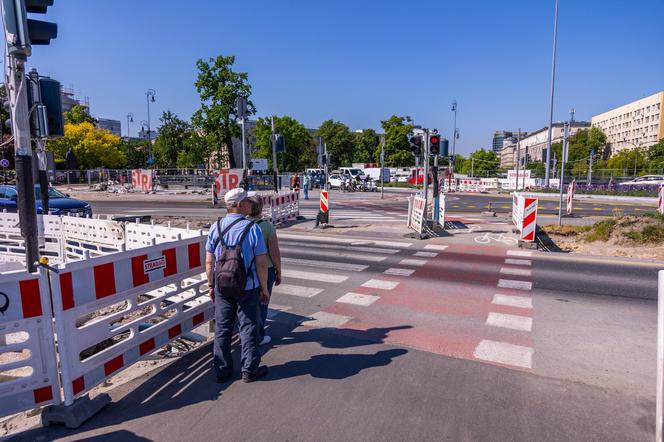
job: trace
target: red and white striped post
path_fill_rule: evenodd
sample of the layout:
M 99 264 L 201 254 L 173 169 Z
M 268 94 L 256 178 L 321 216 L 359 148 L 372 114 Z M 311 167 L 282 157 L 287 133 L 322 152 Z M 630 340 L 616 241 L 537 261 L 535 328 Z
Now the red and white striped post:
M 576 184 L 574 179 L 572 182 L 568 184 L 567 195 L 567 202 L 566 213 L 569 217 L 573 215 L 573 201 L 575 190 Z
M 664 215 L 664 185 L 660 185 L 658 195 L 658 203 L 657 212 L 660 214 Z
M 329 224 L 329 202 L 328 197 L 329 195 L 327 190 L 321 190 L 319 212 L 317 216 L 315 227 L 318 227 L 320 223 Z

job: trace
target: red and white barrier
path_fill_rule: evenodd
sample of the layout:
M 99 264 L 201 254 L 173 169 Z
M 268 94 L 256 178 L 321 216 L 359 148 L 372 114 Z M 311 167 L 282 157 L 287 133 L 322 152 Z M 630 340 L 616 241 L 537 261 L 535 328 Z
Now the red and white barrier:
M 464 179 L 459 181 L 459 185 L 458 187 L 460 191 L 465 192 L 480 192 L 484 191 L 481 180 L 475 179 Z
M 178 241 L 66 264 L 51 280 L 65 404 L 69 405 L 77 398 L 119 371 L 189 330 L 211 319 L 213 315 L 213 307 L 209 299 L 205 276 L 205 236 Z
M 226 192 L 239 186 L 243 178 L 244 169 L 238 168 L 233 169 L 221 169 L 213 173 L 214 180 L 213 191 L 213 205 L 217 203 L 223 196 Z
M 407 224 L 408 227 L 413 229 L 417 232 L 421 234 L 423 232 L 424 222 L 425 198 L 418 196 L 412 197 L 412 201 L 413 202 L 409 201 L 409 214 Z
M 572 182 L 568 184 L 567 195 L 567 199 L 566 214 L 570 216 L 573 214 L 573 200 L 575 191 L 576 183 L 574 179 Z
M 442 193 L 440 193 L 439 196 L 438 220 L 438 223 L 440 227 L 444 229 L 445 227 L 445 195 Z
M 146 169 L 133 169 L 132 172 L 132 188 L 136 191 L 144 192 L 148 192 L 153 190 L 153 177 L 152 170 Z
M 0 274 L 0 373 L 8 379 L 0 383 L 0 417 L 29 409 L 37 408 L 41 406 L 60 403 L 60 390 L 51 315 L 51 308 L 48 279 L 45 274 L 30 274 L 23 271 Z
M 535 240 L 536 227 L 537 221 L 537 215 L 538 199 L 536 198 L 527 197 L 515 192 L 513 195 L 512 220 L 516 228 L 520 234 L 520 239 L 524 241 L 531 242 Z
M 664 215 L 664 185 L 660 185 L 658 195 L 658 205 L 657 212 Z

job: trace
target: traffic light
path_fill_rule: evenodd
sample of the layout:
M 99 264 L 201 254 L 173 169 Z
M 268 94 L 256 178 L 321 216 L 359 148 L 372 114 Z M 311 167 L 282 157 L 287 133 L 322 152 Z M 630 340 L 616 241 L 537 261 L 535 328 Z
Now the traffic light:
M 415 136 L 411 136 L 409 140 L 412 153 L 416 156 L 421 156 L 422 154 L 422 147 L 423 137 L 420 135 L 413 135 Z
M 272 134 L 271 137 L 275 147 L 275 152 L 285 152 L 285 143 L 284 136 L 281 134 Z
M 32 109 L 36 105 L 30 122 L 31 126 L 31 130 L 35 138 L 52 138 L 64 136 L 64 125 L 60 89 L 60 83 L 56 80 L 45 77 L 39 77 L 37 81 L 32 81 L 29 77 L 25 79 L 28 90 L 28 106 Z M 35 103 L 35 95 L 41 97 L 41 103 Z M 36 87 L 39 87 L 39 93 L 35 94 L 32 89 Z
M 43 14 L 47 12 L 48 7 L 53 5 L 54 0 L 2 0 L 8 54 L 17 56 L 21 58 L 28 58 L 31 54 L 31 45 L 46 45 L 50 44 L 50 40 L 57 38 L 57 24 L 49 22 L 27 18 L 27 13 L 36 13 Z
M 444 138 L 440 140 L 440 150 L 439 154 L 445 157 L 449 156 L 449 142 L 448 140 Z
M 439 155 L 440 151 L 440 147 L 441 139 L 440 135 L 436 134 L 433 134 L 429 136 L 429 146 L 430 150 L 429 151 L 431 155 Z

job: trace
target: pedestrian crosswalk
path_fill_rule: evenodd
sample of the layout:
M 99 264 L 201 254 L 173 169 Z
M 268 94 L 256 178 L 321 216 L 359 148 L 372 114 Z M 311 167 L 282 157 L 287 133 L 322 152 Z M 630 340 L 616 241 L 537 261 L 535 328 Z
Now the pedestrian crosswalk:
M 393 212 L 389 213 L 385 211 L 366 208 L 339 208 L 331 207 L 329 214 L 329 218 L 332 220 L 336 220 L 340 221 L 345 220 L 375 221 L 394 222 L 405 222 L 408 214 Z M 313 220 L 318 214 L 318 208 L 304 208 L 300 207 L 300 215 Z

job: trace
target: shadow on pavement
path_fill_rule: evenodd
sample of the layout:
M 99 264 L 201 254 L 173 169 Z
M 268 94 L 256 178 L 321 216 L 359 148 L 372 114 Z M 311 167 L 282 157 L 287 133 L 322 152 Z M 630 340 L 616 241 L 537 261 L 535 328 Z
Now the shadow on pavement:
M 72 438 L 77 441 L 76 436 L 84 432 L 86 441 L 95 434 L 104 434 L 98 440 L 145 440 L 128 431 L 119 430 L 106 433 L 105 429 L 145 417 L 209 402 L 215 406 L 234 406 L 220 401 L 225 390 L 235 382 L 240 382 L 237 368 L 233 380 L 218 384 L 212 367 L 212 344 L 208 343 L 163 368 L 147 374 L 109 392 L 113 401 L 97 415 L 75 430 L 58 426 L 31 429 L 8 438 L 13 441 L 52 440 L 58 438 Z M 408 350 L 390 349 L 371 354 L 316 354 L 305 360 L 291 361 L 270 367 L 270 372 L 263 382 L 269 382 L 308 374 L 316 378 L 343 379 L 352 376 L 367 368 L 387 365 L 396 357 L 406 354 Z M 289 346 L 296 343 L 317 342 L 324 348 L 346 349 L 381 343 L 389 331 L 412 327 L 408 326 L 369 329 L 365 331 L 328 328 L 294 330 L 307 318 L 284 312 L 268 327 L 276 345 L 262 349 L 264 353 L 274 347 Z M 236 343 L 233 349 L 234 367 L 240 367 L 240 347 Z

